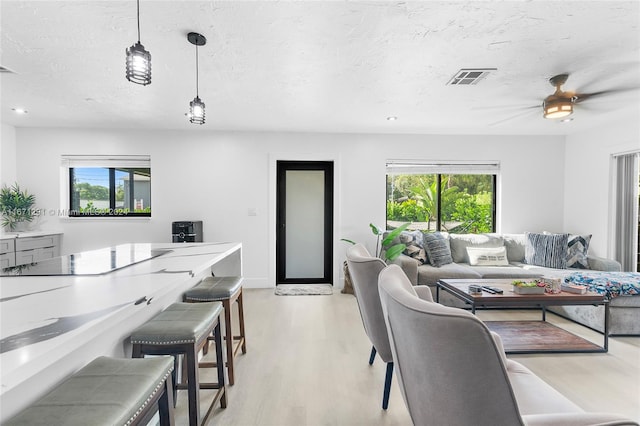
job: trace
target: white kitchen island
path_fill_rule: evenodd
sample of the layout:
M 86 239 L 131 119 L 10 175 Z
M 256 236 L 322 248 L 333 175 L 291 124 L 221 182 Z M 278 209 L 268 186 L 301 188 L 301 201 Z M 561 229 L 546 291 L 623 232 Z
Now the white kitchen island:
M 0 423 L 9 418 L 64 379 L 98 356 L 131 357 L 129 333 L 175 301 L 181 300 L 183 292 L 213 272 L 216 276 L 242 275 L 242 243 L 156 243 L 152 244 L 128 244 L 66 256 L 21 268 L 4 270 L 0 280 Z M 24 274 L 15 276 L 5 274 Z

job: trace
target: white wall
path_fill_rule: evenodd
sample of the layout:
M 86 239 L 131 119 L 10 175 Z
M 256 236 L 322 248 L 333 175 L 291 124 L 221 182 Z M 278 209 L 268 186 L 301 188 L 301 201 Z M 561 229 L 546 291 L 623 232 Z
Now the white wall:
M 17 133 L 17 176 L 19 183 L 37 195 L 37 207 L 47 210 L 60 208 L 60 156 L 64 154 L 147 154 L 151 156 L 153 217 L 148 219 L 65 219 L 48 215 L 40 222 L 43 229 L 60 229 L 64 232 L 63 254 L 126 242 L 170 242 L 171 222 L 177 220 L 204 220 L 204 241 L 242 241 L 244 253 L 244 274 L 248 286 L 273 286 L 275 173 L 275 159 L 333 159 L 336 163 L 335 278 L 339 273 L 346 244 L 338 241 L 341 236 L 363 242 L 372 250 L 376 242 L 367 225 L 371 222 L 383 225 L 385 216 L 385 163 L 386 159 L 459 160 L 497 160 L 501 162 L 499 232 L 561 230 L 563 225 L 563 191 L 564 138 L 544 136 L 475 136 L 258 133 L 224 133 L 201 131 L 158 131 L 55 129 L 18 128 Z M 255 208 L 258 216 L 248 216 L 248 208 Z
M 0 124 L 0 186 L 11 186 L 16 180 L 16 131 L 14 127 L 6 124 Z
M 606 127 L 568 136 L 566 140 L 565 188 L 567 188 L 565 200 L 565 215 L 563 229 L 567 232 L 593 234 L 588 252 L 599 256 L 612 257 L 610 246 L 614 233 L 611 227 L 612 213 L 612 168 L 611 155 L 640 150 L 640 126 L 637 112 L 621 118 Z

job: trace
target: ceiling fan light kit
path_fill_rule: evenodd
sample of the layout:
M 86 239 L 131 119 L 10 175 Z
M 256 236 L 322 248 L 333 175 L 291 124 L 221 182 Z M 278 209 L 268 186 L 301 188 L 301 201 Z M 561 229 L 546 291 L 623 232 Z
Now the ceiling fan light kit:
M 573 113 L 573 104 L 571 99 L 550 99 L 546 98 L 543 105 L 544 114 L 544 118 L 551 119 L 557 119 L 567 117 Z
M 126 77 L 128 81 L 145 86 L 151 83 L 151 55 L 140 42 L 140 30 L 139 7 L 139 0 L 137 0 L 137 19 L 138 41 L 126 50 Z
M 550 78 L 549 83 L 557 89 L 554 94 L 548 96 L 543 103 L 543 117 L 549 119 L 558 119 L 566 117 L 573 113 L 574 96 L 567 94 L 560 88 L 568 80 L 568 74 L 560 74 Z
M 199 97 L 198 89 L 198 46 L 202 46 L 206 44 L 206 38 L 202 35 L 191 31 L 187 36 L 188 41 L 192 44 L 196 46 L 196 97 L 190 102 L 189 117 L 189 121 L 192 123 L 201 125 L 205 123 L 205 105 Z

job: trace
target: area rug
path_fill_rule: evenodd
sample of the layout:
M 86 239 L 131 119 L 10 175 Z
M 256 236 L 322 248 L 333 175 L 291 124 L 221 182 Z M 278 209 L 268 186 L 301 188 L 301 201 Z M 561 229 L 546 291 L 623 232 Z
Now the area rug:
M 283 296 L 296 295 L 332 295 L 332 284 L 281 284 L 276 286 L 275 293 L 277 295 Z
M 552 353 L 573 352 L 602 352 L 603 348 L 596 344 L 578 336 L 547 322 L 537 321 L 484 321 L 485 325 L 491 330 L 499 334 L 503 341 L 505 352 L 509 354 L 537 353 L 544 352 Z

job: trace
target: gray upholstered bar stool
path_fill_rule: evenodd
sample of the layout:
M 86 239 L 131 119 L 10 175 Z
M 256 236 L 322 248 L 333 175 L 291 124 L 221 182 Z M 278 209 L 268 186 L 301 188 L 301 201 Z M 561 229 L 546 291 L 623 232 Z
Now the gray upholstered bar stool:
M 161 426 L 174 425 L 171 375 L 174 365 L 171 357 L 159 357 L 151 359 L 127 359 L 104 357 L 98 357 L 43 397 L 9 420 L 3 425 L 56 426 L 81 426 L 101 424 L 108 425 L 146 425 L 158 410 Z
M 246 354 L 245 326 L 244 322 L 243 305 L 242 284 L 243 278 L 236 276 L 213 276 L 204 278 L 198 285 L 184 293 L 184 301 L 192 303 L 218 301 L 222 302 L 224 309 L 225 337 L 229 385 L 234 385 L 234 359 L 241 347 L 242 353 Z M 237 302 L 238 310 L 239 334 L 234 336 L 232 332 L 232 303 Z M 234 339 L 236 342 L 234 346 Z
M 186 371 L 186 384 L 176 384 L 176 389 L 187 389 L 188 393 L 189 417 L 189 425 L 194 426 L 200 424 L 199 389 L 218 389 L 202 421 L 202 425 L 206 423 L 213 410 L 215 404 L 219 399 L 222 408 L 226 408 L 227 404 L 221 332 L 219 317 L 222 310 L 222 304 L 218 302 L 195 304 L 178 302 L 173 304 L 131 333 L 132 353 L 133 358 L 140 358 L 146 355 L 174 355 L 177 361 L 177 356 L 184 355 Z M 200 383 L 199 376 L 198 352 L 204 345 L 209 343 L 208 336 L 213 333 L 216 348 L 217 374 L 217 383 Z

